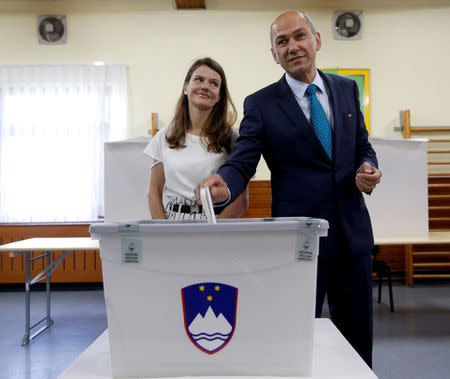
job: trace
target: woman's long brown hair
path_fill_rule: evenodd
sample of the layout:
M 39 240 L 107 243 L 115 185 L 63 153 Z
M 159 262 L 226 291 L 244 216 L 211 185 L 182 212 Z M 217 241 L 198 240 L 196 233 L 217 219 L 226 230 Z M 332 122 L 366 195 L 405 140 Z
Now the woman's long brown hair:
M 224 150 L 230 154 L 234 140 L 232 127 L 236 120 L 236 109 L 232 101 L 229 93 L 225 74 L 220 64 L 211 58 L 207 57 L 195 61 L 191 66 L 187 73 L 184 84 L 188 84 L 194 71 L 201 66 L 206 66 L 217 72 L 221 76 L 220 99 L 214 106 L 203 130 L 201 137 L 207 146 L 207 150 L 212 152 L 219 153 Z M 171 148 L 186 148 L 185 141 L 186 132 L 191 128 L 191 122 L 189 114 L 188 99 L 184 92 L 184 85 L 182 91 L 177 103 L 174 117 L 171 123 L 171 127 L 166 137 L 167 142 Z

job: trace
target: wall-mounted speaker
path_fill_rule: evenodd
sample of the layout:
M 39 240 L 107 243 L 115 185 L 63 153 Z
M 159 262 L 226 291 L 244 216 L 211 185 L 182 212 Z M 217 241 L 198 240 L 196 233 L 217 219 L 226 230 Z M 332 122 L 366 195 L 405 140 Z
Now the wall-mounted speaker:
M 38 36 L 38 40 L 40 44 L 50 45 L 61 44 L 66 44 L 67 36 L 66 15 L 42 15 L 38 17 L 37 28 Z

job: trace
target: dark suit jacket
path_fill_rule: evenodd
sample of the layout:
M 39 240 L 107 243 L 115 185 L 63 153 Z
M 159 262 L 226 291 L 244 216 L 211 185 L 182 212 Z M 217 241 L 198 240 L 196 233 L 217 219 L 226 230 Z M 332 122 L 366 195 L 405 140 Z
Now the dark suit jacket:
M 339 233 L 344 237 L 352 254 L 369 254 L 373 243 L 372 229 L 369 215 L 362 195 L 355 185 L 356 172 L 362 163 L 367 161 L 377 168 L 376 155 L 368 140 L 368 135 L 360 109 L 356 83 L 352 80 L 337 76 L 323 73 L 319 71 L 329 91 L 334 121 L 333 140 L 333 161 L 330 160 L 310 124 L 303 113 L 284 77 L 279 81 L 247 97 L 244 103 L 244 116 L 240 128 L 240 135 L 235 144 L 231 155 L 227 161 L 218 171 L 227 184 L 234 200 L 244 189 L 250 178 L 254 175 L 259 159 L 262 154 L 271 172 L 272 196 L 272 216 L 306 216 L 327 219 L 330 225 L 328 237 L 320 243 L 320 258 L 325 259 L 334 256 Z

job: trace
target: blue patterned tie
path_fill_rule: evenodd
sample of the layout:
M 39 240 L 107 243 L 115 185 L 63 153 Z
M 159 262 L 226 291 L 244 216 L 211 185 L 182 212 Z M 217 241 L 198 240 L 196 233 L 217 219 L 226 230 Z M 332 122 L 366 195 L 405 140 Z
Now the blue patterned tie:
M 315 132 L 323 147 L 331 160 L 332 158 L 332 135 L 331 128 L 324 110 L 318 99 L 316 95 L 317 86 L 313 84 L 309 84 L 307 88 L 306 92 L 310 97 L 310 115 L 312 124 Z

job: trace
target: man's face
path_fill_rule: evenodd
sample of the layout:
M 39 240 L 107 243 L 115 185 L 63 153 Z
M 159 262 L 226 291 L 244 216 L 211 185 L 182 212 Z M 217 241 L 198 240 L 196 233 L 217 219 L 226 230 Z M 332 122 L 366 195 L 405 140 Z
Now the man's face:
M 274 60 L 293 78 L 304 82 L 311 83 L 315 76 L 316 68 L 315 60 L 316 52 L 320 49 L 321 45 L 320 34 L 312 31 L 303 15 L 296 12 L 288 12 L 278 17 L 273 24 L 271 33 L 273 46 L 271 50 Z

